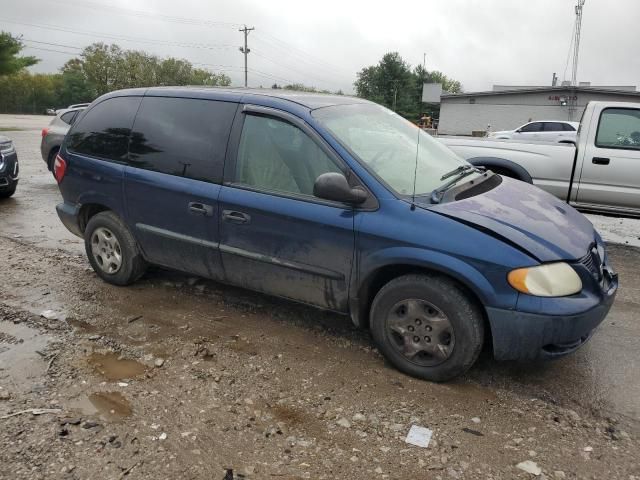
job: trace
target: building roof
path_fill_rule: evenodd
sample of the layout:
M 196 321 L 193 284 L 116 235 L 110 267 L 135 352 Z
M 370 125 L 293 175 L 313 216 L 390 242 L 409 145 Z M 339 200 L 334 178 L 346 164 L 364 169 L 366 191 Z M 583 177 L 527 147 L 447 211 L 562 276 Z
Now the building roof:
M 579 86 L 547 86 L 545 87 L 517 88 L 511 89 L 485 91 L 477 92 L 451 93 L 443 94 L 441 98 L 471 97 L 486 96 L 512 95 L 517 94 L 540 93 L 565 93 L 569 92 L 576 93 L 598 93 L 623 96 L 636 96 L 640 97 L 640 92 L 636 91 L 611 89 L 611 88 Z

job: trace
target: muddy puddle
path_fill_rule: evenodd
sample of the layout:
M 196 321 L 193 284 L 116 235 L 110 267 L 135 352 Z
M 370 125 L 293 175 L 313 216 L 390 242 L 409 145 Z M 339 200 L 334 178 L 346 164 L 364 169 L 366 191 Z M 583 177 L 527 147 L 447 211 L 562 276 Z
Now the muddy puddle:
M 49 343 L 53 338 L 25 325 L 2 321 L 0 325 L 0 386 L 9 391 L 20 392 L 32 390 L 36 385 L 40 385 L 49 363 L 49 358 L 45 352 Z
M 112 381 L 116 381 L 135 378 L 144 374 L 147 369 L 145 365 L 135 360 L 122 358 L 116 353 L 101 354 L 97 353 L 93 353 L 87 358 L 87 362 L 96 372 L 107 380 Z
M 96 415 L 106 421 L 110 421 L 117 422 L 131 415 L 133 411 L 131 404 L 120 392 L 97 392 L 92 394 L 83 396 L 74 401 L 69 405 L 70 409 L 78 411 L 84 415 L 92 416 Z

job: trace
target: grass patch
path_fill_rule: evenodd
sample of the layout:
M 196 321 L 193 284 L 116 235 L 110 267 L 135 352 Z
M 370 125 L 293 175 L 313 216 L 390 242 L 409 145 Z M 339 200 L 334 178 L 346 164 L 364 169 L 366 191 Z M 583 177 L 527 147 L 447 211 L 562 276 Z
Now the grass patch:
M 22 131 L 26 129 L 15 127 L 0 127 L 0 132 L 9 131 Z

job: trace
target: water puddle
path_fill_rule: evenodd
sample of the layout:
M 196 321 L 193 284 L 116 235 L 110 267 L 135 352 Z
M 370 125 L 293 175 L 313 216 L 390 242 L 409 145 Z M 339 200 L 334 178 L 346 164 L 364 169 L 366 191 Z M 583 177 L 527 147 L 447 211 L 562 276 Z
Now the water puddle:
M 69 404 L 70 409 L 76 410 L 80 411 L 83 415 L 97 415 L 101 418 L 106 421 L 118 422 L 131 415 L 133 410 L 131 405 L 127 399 L 119 392 L 97 392 L 87 396 L 83 396 Z
M 145 373 L 147 367 L 138 361 L 129 359 L 121 359 L 118 354 L 114 353 L 102 354 L 94 353 L 88 357 L 87 362 L 95 371 L 109 381 L 115 381 L 135 378 Z
M 10 390 L 15 391 L 28 391 L 36 384 L 42 381 L 41 377 L 46 371 L 48 362 L 41 352 L 46 350 L 48 343 L 53 339 L 49 336 L 42 334 L 37 330 L 29 327 L 24 324 L 18 324 L 2 321 L 0 325 L 0 382 Z

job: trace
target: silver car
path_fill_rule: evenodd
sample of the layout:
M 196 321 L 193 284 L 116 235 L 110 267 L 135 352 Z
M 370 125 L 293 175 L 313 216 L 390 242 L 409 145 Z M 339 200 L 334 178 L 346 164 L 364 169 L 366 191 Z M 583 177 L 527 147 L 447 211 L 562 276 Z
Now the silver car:
M 564 143 L 566 142 L 575 143 L 579 122 L 548 120 L 530 122 L 521 126 L 514 130 L 510 130 L 491 132 L 488 135 L 489 138 L 498 139 L 507 139 L 527 141 L 533 141 L 556 142 Z
M 80 112 L 87 107 L 84 106 L 77 108 L 59 110 L 48 126 L 42 130 L 41 153 L 43 159 L 47 165 L 48 169 L 52 171 L 55 158 L 66 135 L 70 127 L 74 122 Z

